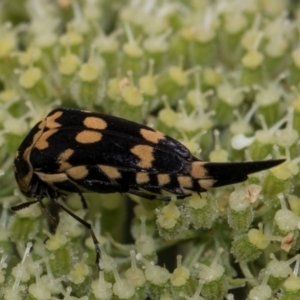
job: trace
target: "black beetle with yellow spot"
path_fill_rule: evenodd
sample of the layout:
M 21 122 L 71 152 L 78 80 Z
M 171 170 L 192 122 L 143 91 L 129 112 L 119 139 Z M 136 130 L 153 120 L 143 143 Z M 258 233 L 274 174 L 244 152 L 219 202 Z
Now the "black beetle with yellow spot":
M 25 196 L 37 199 L 15 206 L 12 210 L 18 210 L 37 202 L 41 204 L 42 209 L 46 210 L 41 200 L 45 197 L 50 199 L 89 229 L 94 241 L 97 254 L 96 261 L 99 266 L 100 252 L 97 240 L 90 224 L 78 217 L 60 203 L 59 197 L 68 193 L 78 193 L 84 201 L 81 193 L 92 192 L 103 193 L 126 192 L 150 199 L 169 200 L 172 194 L 180 198 L 188 197 L 193 193 L 199 193 L 211 188 L 245 181 L 248 174 L 271 168 L 283 162 L 285 160 L 273 160 L 254 162 L 216 163 L 204 162 L 193 156 L 185 146 L 160 132 L 146 126 L 117 117 L 91 112 L 67 108 L 58 108 L 49 113 L 43 120 L 36 124 L 21 144 L 15 157 L 14 168 L 15 175 L 19 188 Z

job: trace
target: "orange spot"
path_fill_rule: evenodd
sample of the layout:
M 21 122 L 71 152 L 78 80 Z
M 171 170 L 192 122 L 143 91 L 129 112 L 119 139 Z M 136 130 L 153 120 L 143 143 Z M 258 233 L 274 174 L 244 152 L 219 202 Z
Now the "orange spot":
M 153 131 L 145 129 L 141 129 L 140 132 L 140 133 L 144 139 L 153 143 L 158 143 L 159 141 L 160 140 L 165 138 L 164 134 L 158 131 Z
M 18 178 L 18 184 L 22 192 L 28 192 L 30 188 L 30 185 L 33 174 L 33 170 L 32 166 L 30 162 L 30 156 L 31 150 L 39 139 L 43 133 L 44 127 L 45 129 L 46 119 L 44 119 L 38 123 L 38 127 L 40 130 L 36 133 L 34 135 L 31 143 L 30 146 L 25 149 L 23 153 L 19 153 L 19 155 L 22 155 L 22 159 L 28 164 L 29 169 L 28 173 L 21 178 Z
M 165 185 L 169 183 L 170 181 L 170 175 L 168 174 L 158 174 L 157 177 L 159 185 Z
M 141 184 L 149 182 L 150 178 L 149 180 L 149 176 L 148 173 L 141 172 L 137 172 L 139 173 L 136 173 L 136 180 L 137 184 Z
M 75 166 L 77 167 L 73 167 L 67 170 L 66 173 L 71 177 L 76 180 L 79 180 L 84 178 L 88 175 L 88 171 L 86 167 L 84 166 Z
M 57 161 L 57 162 L 60 166 L 58 170 L 60 172 L 62 172 L 72 167 L 73 166 L 66 161 L 71 157 L 71 156 L 74 152 L 75 151 L 71 149 L 67 149 L 64 151 L 58 156 Z
M 49 145 L 48 138 L 54 134 L 59 130 L 56 129 L 52 129 L 44 132 L 43 133 L 35 144 L 34 147 L 40 150 L 46 149 Z
M 61 182 L 69 180 L 68 179 L 65 173 L 52 174 L 48 174 L 40 172 L 35 172 L 36 175 L 43 181 L 49 184 L 57 182 Z
M 212 187 L 215 181 L 216 180 L 210 179 L 202 179 L 198 180 L 198 183 L 201 187 L 202 188 L 206 190 Z
M 100 141 L 102 137 L 102 134 L 98 132 L 86 130 L 84 130 L 77 134 L 76 138 L 75 138 L 78 143 L 86 144 L 95 143 Z
M 85 126 L 91 129 L 95 129 L 102 130 L 106 128 L 107 127 L 107 123 L 102 119 L 97 117 L 86 117 L 83 122 Z
M 192 178 L 188 176 L 178 176 L 177 179 L 180 186 L 180 187 L 185 188 L 192 188 L 193 186 Z
M 117 179 L 122 177 L 122 175 L 117 168 L 109 166 L 103 165 L 98 165 L 98 166 L 100 169 L 108 178 L 113 179 Z
M 63 113 L 62 111 L 58 111 L 54 113 L 54 114 L 47 117 L 46 118 L 46 127 L 50 129 L 54 129 L 60 127 L 61 125 L 61 124 L 56 122 L 56 119 L 60 117 Z
M 153 147 L 145 145 L 137 145 L 132 148 L 131 149 L 130 151 L 140 159 L 140 162 L 138 164 L 139 167 L 144 168 L 150 168 L 152 165 L 152 161 L 154 160 L 153 153 Z
M 196 161 L 198 162 L 193 162 L 191 167 L 191 171 L 190 173 L 193 178 L 206 178 L 207 176 L 207 172 L 204 166 L 205 163 L 204 162 Z

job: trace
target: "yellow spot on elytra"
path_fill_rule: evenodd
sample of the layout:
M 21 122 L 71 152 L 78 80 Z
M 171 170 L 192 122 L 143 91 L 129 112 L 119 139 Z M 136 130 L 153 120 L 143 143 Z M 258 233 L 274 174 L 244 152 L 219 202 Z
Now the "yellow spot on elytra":
M 21 178 L 18 178 L 18 184 L 22 192 L 28 192 L 30 187 L 30 183 L 33 175 L 33 168 L 30 162 L 30 156 L 31 150 L 34 146 L 42 134 L 45 127 L 46 121 L 44 118 L 39 124 L 38 122 L 38 127 L 40 130 L 36 133 L 33 136 L 31 144 L 25 149 L 23 153 L 19 153 L 19 155 L 22 155 L 22 159 L 27 163 L 29 169 L 28 173 Z
M 73 179 L 78 180 L 85 178 L 88 174 L 88 169 L 84 166 L 76 166 L 71 168 L 66 171 L 67 175 L 68 175 L 73 178 Z
M 202 179 L 198 180 L 198 183 L 201 187 L 202 188 L 206 190 L 212 187 L 215 181 L 216 180 L 210 179 Z
M 48 138 L 54 134 L 59 130 L 56 129 L 50 129 L 50 130 L 43 132 L 43 133 L 40 137 L 35 144 L 35 148 L 39 149 L 40 150 L 46 149 L 49 145 Z
M 158 174 L 157 176 L 158 182 L 160 186 L 168 184 L 170 181 L 170 175 L 168 174 Z
M 204 166 L 205 163 L 204 162 L 196 161 L 198 162 L 193 162 L 191 167 L 191 171 L 190 173 L 193 178 L 203 178 L 207 177 L 207 171 Z
M 140 172 L 136 173 L 136 180 L 137 184 L 141 184 L 149 182 L 150 178 L 149 180 L 149 176 L 148 173 L 147 173 Z
M 180 186 L 180 187 L 185 188 L 192 188 L 193 186 L 192 178 L 188 176 L 179 176 L 177 177 L 178 181 L 178 182 Z
M 29 157 L 31 150 L 35 145 L 36 143 L 42 135 L 46 124 L 46 119 L 44 119 L 39 123 L 38 127 L 40 130 L 34 134 L 32 141 L 32 142 L 28 148 L 27 147 L 23 154 L 23 157 L 25 161 L 29 162 Z
M 160 140 L 165 138 L 164 134 L 158 131 L 153 131 L 145 129 L 141 129 L 140 132 L 140 133 L 144 139 L 153 143 L 158 143 L 159 141 Z
M 130 149 L 131 153 L 132 153 L 137 156 L 140 160 L 138 164 L 137 165 L 142 168 L 150 168 L 154 159 L 153 154 L 153 147 L 145 145 L 137 145 Z
M 58 156 L 57 161 L 57 162 L 60 166 L 58 170 L 60 172 L 62 172 L 72 167 L 72 165 L 66 161 L 68 161 L 68 160 L 74 152 L 75 151 L 71 149 L 67 149 L 64 151 Z
M 41 121 L 39 121 L 41 122 L 37 124 L 39 124 L 38 127 L 39 129 L 44 130 L 44 129 L 46 126 L 46 118 L 45 118 Z
M 97 117 L 86 117 L 83 122 L 83 124 L 87 127 L 91 129 L 95 129 L 102 130 L 106 128 L 107 127 L 107 123 L 102 119 Z
M 54 129 L 60 127 L 61 125 L 61 124 L 56 122 L 56 119 L 60 117 L 63 113 L 62 111 L 58 111 L 54 113 L 54 114 L 47 117 L 46 118 L 46 127 L 50 129 Z
M 44 173 L 40 172 L 35 172 L 36 175 L 43 181 L 47 183 L 51 183 L 67 181 L 68 179 L 68 178 L 65 173 L 49 174 Z
M 100 169 L 108 178 L 113 179 L 117 179 L 122 177 L 122 175 L 117 168 L 109 166 L 103 165 L 98 165 L 98 166 Z
M 102 134 L 98 132 L 86 130 L 83 130 L 77 134 L 76 138 L 75 138 L 78 143 L 86 144 L 99 142 L 101 139 L 102 138 Z

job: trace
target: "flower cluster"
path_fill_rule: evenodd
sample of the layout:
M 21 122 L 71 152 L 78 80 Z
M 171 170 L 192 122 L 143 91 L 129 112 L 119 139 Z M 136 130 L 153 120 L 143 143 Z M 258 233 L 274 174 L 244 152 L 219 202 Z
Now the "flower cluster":
M 96 0 L 19 0 L 0 3 L 0 299 L 8 300 L 87 299 L 95 300 L 124 299 L 198 300 L 239 299 L 300 299 L 299 249 L 300 245 L 300 48 L 299 44 L 300 6 L 298 1 L 278 0 L 218 0 L 214 1 Z M 78 222 L 64 212 L 59 214 L 59 225 L 55 230 L 36 204 L 12 214 L 8 207 L 26 200 L 16 188 L 13 172 L 13 159 L 16 150 L 31 127 L 52 109 L 59 106 L 74 107 L 110 114 L 146 124 L 182 142 L 194 155 L 206 160 L 221 162 L 286 158 L 286 162 L 270 170 L 252 175 L 246 183 L 221 188 L 182 200 L 174 198 L 168 203 L 145 200 L 139 197 L 116 194 L 108 195 L 88 195 L 89 212 L 83 211 L 78 195 L 70 195 L 65 202 L 77 215 L 90 221 L 101 244 L 101 272 L 96 268 L 94 247 L 91 237 Z M 167 268 L 164 261 L 171 258 L 178 263 Z M 126 219 L 133 202 L 132 220 Z M 168 254 L 162 257 L 161 250 Z

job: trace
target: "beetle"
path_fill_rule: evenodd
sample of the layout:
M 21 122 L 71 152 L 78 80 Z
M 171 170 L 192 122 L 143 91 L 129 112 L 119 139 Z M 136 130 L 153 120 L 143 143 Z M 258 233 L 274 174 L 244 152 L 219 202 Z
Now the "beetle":
M 87 207 L 82 194 L 87 192 L 108 193 L 120 192 L 133 194 L 149 199 L 170 200 L 170 195 L 175 195 L 179 198 L 185 198 L 194 193 L 200 193 L 212 188 L 245 181 L 249 174 L 271 168 L 283 162 L 284 159 L 261 161 L 221 163 L 205 162 L 192 155 L 184 145 L 170 137 L 149 127 L 114 116 L 69 108 L 57 108 L 52 111 L 32 128 L 21 144 L 16 154 L 14 162 L 14 172 L 19 189 L 27 197 L 36 199 L 11 208 L 16 211 L 38 202 L 42 210 L 50 216 L 41 199 L 48 198 L 89 229 L 96 249 L 96 263 L 99 268 L 100 252 L 99 243 L 90 224 L 77 216 L 60 202 L 59 198 L 70 193 L 78 193 L 82 200 L 84 207 Z

